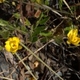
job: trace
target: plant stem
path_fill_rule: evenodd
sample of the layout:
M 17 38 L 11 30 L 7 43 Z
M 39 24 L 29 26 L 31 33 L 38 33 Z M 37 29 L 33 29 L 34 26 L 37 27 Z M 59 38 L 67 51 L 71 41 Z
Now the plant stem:
M 21 62 L 24 66 L 29 72 L 35 80 L 37 80 L 33 73 L 32 73 L 28 67 L 27 65 L 26 67 L 26 65 L 22 60 L 18 54 L 17 53 L 15 54 L 17 57 Z
M 62 80 L 64 79 L 58 75 L 54 70 L 53 71 L 51 67 L 50 67 L 37 56 L 27 47 L 22 43 L 20 43 L 26 50 L 30 52 L 30 54 L 31 54 L 36 58 L 43 64 L 51 71 L 54 73 L 52 74 L 54 74 Z

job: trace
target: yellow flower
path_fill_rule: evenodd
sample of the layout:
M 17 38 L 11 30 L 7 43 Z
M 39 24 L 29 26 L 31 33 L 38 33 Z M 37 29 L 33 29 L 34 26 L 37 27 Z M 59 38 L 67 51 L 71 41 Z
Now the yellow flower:
M 1 3 L 5 2 L 5 0 L 0 0 L 0 4 Z
M 17 53 L 15 52 L 23 47 L 19 45 L 20 41 L 18 37 L 11 37 L 13 38 L 9 38 L 5 43 L 5 47 L 6 51 L 11 52 L 14 54 L 15 53 Z
M 68 39 L 67 42 L 68 44 L 72 44 L 76 46 L 79 46 L 80 40 L 80 38 L 78 36 L 78 29 L 72 29 L 72 31 L 71 29 L 67 35 Z

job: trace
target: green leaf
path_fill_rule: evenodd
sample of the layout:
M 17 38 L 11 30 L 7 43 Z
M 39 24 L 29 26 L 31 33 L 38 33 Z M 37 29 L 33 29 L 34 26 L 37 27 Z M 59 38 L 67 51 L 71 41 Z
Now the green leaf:
M 2 45 L 1 47 L 0 45 L 0 52 L 3 48 Z
M 50 31 L 48 32 L 42 32 L 41 31 L 40 36 L 48 37 L 52 35 L 52 32 Z
M 41 41 L 44 42 L 46 42 L 53 38 L 52 32 L 50 31 L 44 31 L 40 33 L 41 38 L 42 37 Z
M 7 21 L 0 19 L 0 26 L 7 26 L 9 23 Z
M 69 27 L 64 28 L 64 32 L 67 36 L 67 33 L 71 30 L 71 26 Z
M 42 13 L 40 17 L 37 21 L 36 23 L 36 27 L 40 25 L 45 25 L 46 23 L 49 19 L 49 17 L 43 13 Z
M 32 33 L 31 38 L 32 43 L 33 42 L 37 41 L 39 35 L 41 31 L 42 31 L 46 28 L 44 26 L 40 26 L 35 29 L 34 30 Z
M 49 0 L 45 0 L 45 5 L 49 5 Z
M 63 0 L 59 0 L 59 6 L 60 10 L 62 10 Z
M 29 20 L 27 19 L 26 18 L 25 24 L 26 26 L 30 26 L 31 24 Z
M 24 25 L 20 26 L 20 30 L 24 32 L 28 31 L 27 30 L 26 26 L 22 26 Z
M 4 31 L 0 30 L 0 34 L 2 38 L 8 38 L 10 36 L 10 32 L 8 31 Z
M 14 13 L 14 15 L 13 16 L 18 19 L 20 19 L 20 14 L 18 13 Z
M 44 4 L 44 0 L 37 0 L 35 1 L 39 4 Z
M 39 24 L 41 25 L 45 25 L 46 23 L 49 19 L 49 17 L 44 17 L 46 18 L 42 18 Z
M 0 19 L 0 25 L 4 30 L 4 28 L 8 30 L 14 30 L 14 28 L 11 23 L 10 23 L 7 21 Z
M 61 35 L 56 35 L 58 36 L 54 36 L 54 39 L 56 43 L 60 44 L 62 42 L 63 36 Z

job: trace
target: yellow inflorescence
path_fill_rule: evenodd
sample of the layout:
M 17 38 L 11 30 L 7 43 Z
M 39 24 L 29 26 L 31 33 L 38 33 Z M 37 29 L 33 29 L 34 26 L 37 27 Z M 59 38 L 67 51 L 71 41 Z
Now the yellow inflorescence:
M 17 52 L 17 50 L 19 50 L 23 47 L 19 45 L 20 41 L 18 37 L 11 37 L 13 38 L 9 38 L 5 43 L 5 47 L 6 51 L 10 52 L 14 53 L 13 54 Z
M 67 35 L 68 38 L 67 43 L 68 44 L 72 44 L 76 46 L 79 46 L 80 40 L 80 38 L 78 36 L 78 29 L 71 29 Z

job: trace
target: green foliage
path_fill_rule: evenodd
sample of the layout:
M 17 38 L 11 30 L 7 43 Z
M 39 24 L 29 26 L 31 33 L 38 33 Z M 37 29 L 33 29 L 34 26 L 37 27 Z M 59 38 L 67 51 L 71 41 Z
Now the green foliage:
M 5 39 L 9 38 L 10 34 L 10 32 L 6 30 L 4 31 L 0 30 L 0 36 L 4 39 Z
M 74 13 L 75 16 L 76 8 L 78 7 L 72 6 L 71 9 Z
M 76 28 L 78 27 L 72 24 L 69 26 L 64 28 L 64 32 L 66 36 L 67 34 L 71 29 Z
M 11 33 L 13 29 L 14 31 L 14 29 L 11 24 L 7 21 L 0 19 L 0 35 L 1 37 L 6 39 L 7 38 L 10 36 L 10 31 Z
M 32 34 L 31 35 L 31 41 L 34 42 L 38 40 L 39 38 L 40 31 L 41 33 L 45 28 L 45 26 L 40 26 L 34 29 L 33 30 Z
M 0 19 L 0 34 L 2 38 L 9 38 L 7 37 L 14 35 L 12 33 L 17 30 L 21 31 L 22 33 L 26 31 L 25 29 L 27 28 L 25 28 L 21 25 L 22 26 L 17 26 L 17 24 L 16 23 L 12 24 L 10 22 Z
M 54 36 L 54 39 L 56 43 L 60 44 L 63 40 L 63 36 L 61 35 L 56 35 L 58 36 Z
M 46 42 L 47 42 L 51 39 L 53 38 L 53 34 L 52 31 L 42 31 L 40 34 L 40 35 L 42 38 L 42 40 L 41 41 L 45 43 Z
M 45 5 L 49 5 L 49 0 L 45 0 Z
M 49 0 L 30 0 L 33 2 L 37 2 L 35 3 L 42 4 L 49 5 Z
M 30 1 L 35 2 L 41 4 L 45 1 L 43 0 L 32 0 Z
M 60 10 L 62 10 L 63 0 L 59 0 L 59 6 Z
M 25 21 L 25 26 L 30 26 L 31 24 L 29 20 L 27 18 Z
M 52 33 L 51 31 L 47 32 L 42 32 L 41 31 L 40 36 L 49 37 L 53 34 Z
M 71 26 L 64 28 L 64 31 L 66 35 L 70 30 L 71 28 Z
M 9 26 L 9 22 L 4 20 L 0 19 L 0 26 Z
M 8 37 L 13 35 L 12 32 L 13 34 L 15 30 L 16 32 L 16 30 L 20 32 L 25 35 L 26 33 L 30 33 L 30 41 L 33 42 L 37 41 L 39 38 L 39 36 L 47 37 L 51 36 L 51 32 L 45 32 L 47 33 L 44 32 L 46 27 L 46 24 L 49 19 L 49 17 L 44 13 L 42 13 L 40 17 L 39 17 L 35 23 L 35 24 L 32 25 L 30 21 L 26 18 L 24 24 L 24 26 L 20 21 L 19 23 L 20 19 L 20 14 L 19 13 L 15 13 L 14 12 L 13 17 L 17 19 L 15 21 L 12 25 L 10 22 L 0 19 L 0 25 L 1 27 L 0 34 L 2 38 L 8 38 Z M 29 30 L 27 29 L 26 26 L 29 28 L 31 29 Z
M 39 24 L 41 25 L 45 25 L 46 23 L 49 19 L 50 18 L 46 16 L 42 16 L 44 17 L 40 20 Z
M 10 30 L 15 30 L 14 26 L 12 26 L 14 25 L 9 22 L 1 19 L 0 20 L 0 27 L 1 29 Z
M 3 48 L 2 45 L 1 47 L 0 45 L 0 52 Z
M 33 42 L 37 41 L 39 38 L 39 36 L 43 36 L 41 35 L 43 31 L 45 31 L 47 21 L 49 20 L 49 17 L 43 13 L 42 13 L 40 17 L 36 22 L 36 23 L 31 29 L 31 39 L 29 39 Z M 48 33 L 43 33 L 47 36 Z M 45 37 L 45 36 L 44 35 L 44 37 Z
M 17 19 L 20 19 L 20 14 L 18 13 L 14 13 L 13 16 L 14 17 Z

